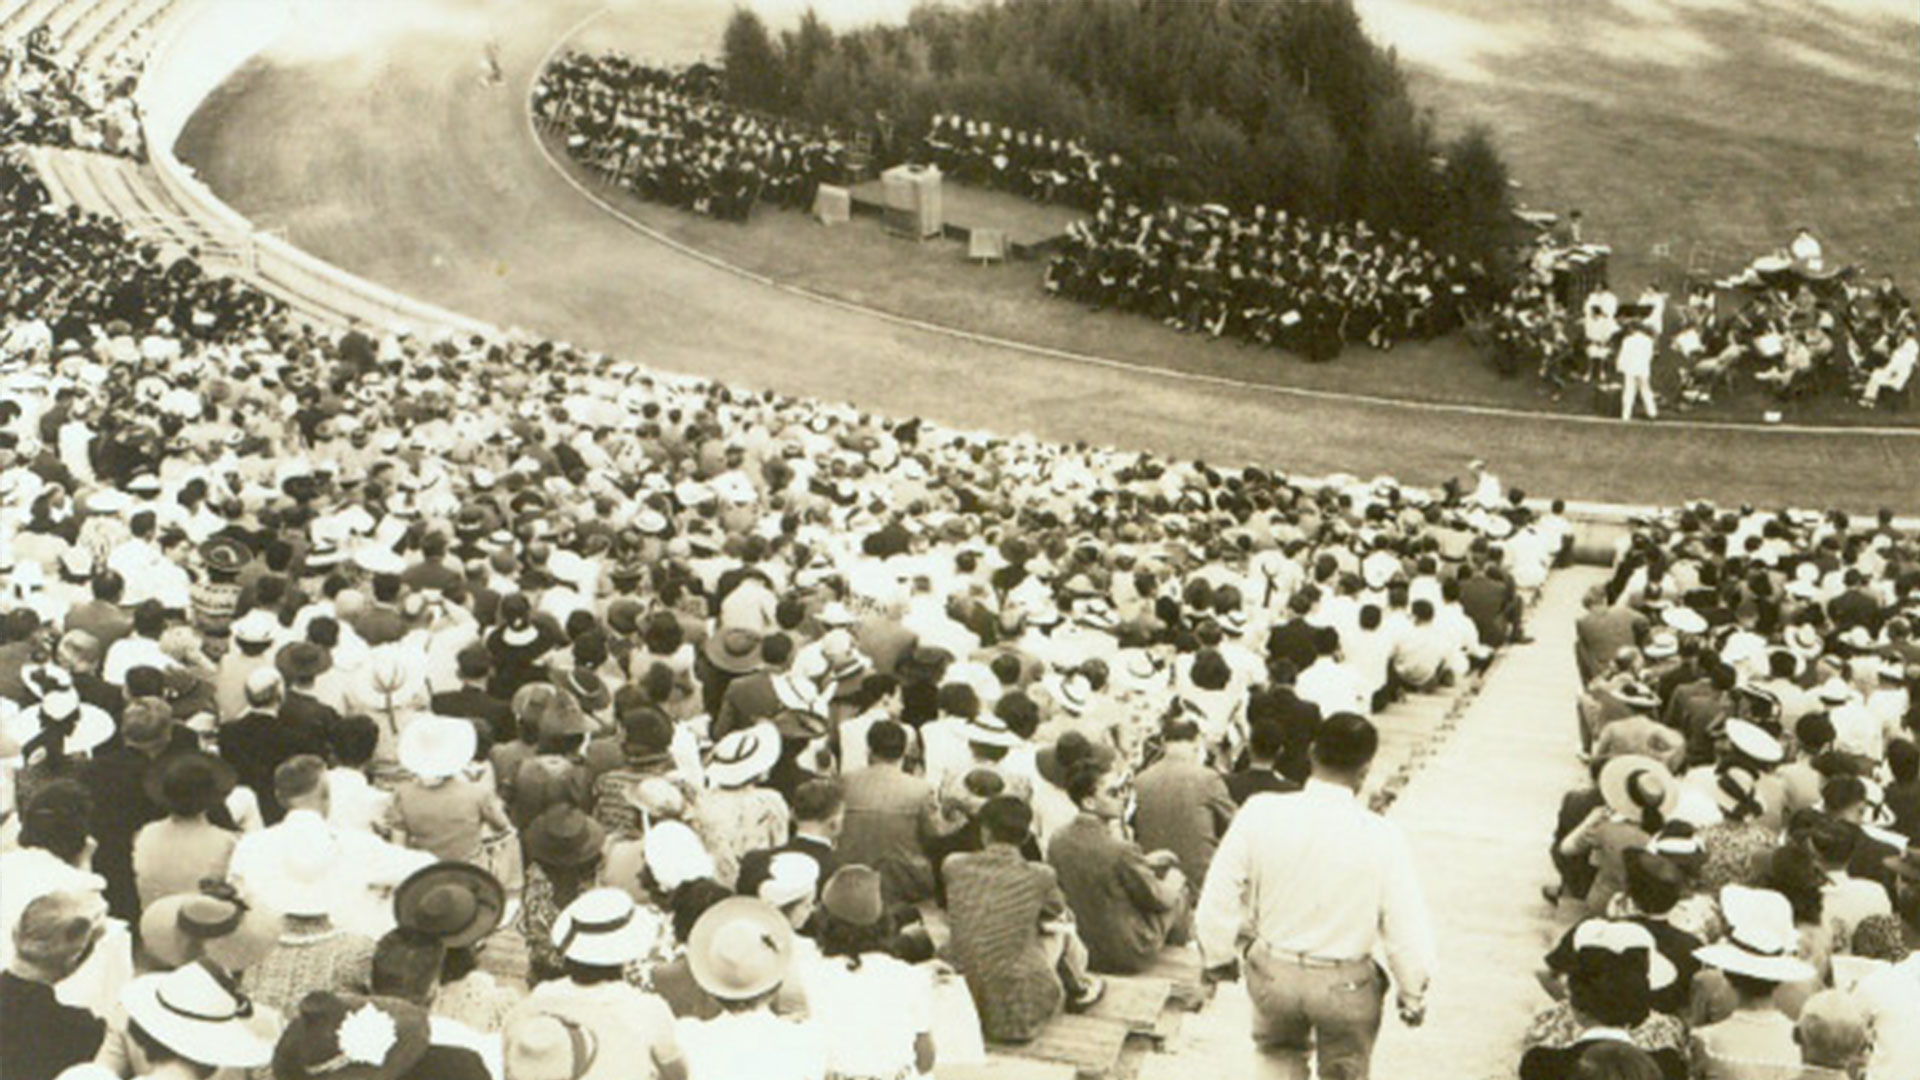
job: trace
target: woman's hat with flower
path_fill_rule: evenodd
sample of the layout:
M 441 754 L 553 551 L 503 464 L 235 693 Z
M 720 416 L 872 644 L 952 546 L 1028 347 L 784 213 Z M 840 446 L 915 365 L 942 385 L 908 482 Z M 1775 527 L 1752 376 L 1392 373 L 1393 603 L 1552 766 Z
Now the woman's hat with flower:
M 398 1080 L 409 1073 L 426 1054 L 430 1046 L 429 1017 L 419 1006 L 393 998 L 345 996 L 317 990 L 302 999 L 294 1016 L 282 1034 L 271 1058 L 275 1080 Z

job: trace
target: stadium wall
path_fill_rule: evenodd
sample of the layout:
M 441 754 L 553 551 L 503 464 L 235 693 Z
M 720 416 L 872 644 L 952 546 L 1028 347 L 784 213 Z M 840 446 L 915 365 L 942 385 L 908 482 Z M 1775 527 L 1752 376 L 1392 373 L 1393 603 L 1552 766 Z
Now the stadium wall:
M 380 328 L 427 334 L 446 330 L 491 335 L 499 332 L 487 324 L 405 296 L 341 270 L 262 230 L 216 196 L 173 152 L 177 140 L 199 105 L 248 61 L 288 31 L 294 21 L 296 0 L 188 0 L 165 22 L 143 72 L 137 95 L 150 162 L 159 184 L 177 205 L 214 235 L 246 252 L 255 275 L 344 317 Z

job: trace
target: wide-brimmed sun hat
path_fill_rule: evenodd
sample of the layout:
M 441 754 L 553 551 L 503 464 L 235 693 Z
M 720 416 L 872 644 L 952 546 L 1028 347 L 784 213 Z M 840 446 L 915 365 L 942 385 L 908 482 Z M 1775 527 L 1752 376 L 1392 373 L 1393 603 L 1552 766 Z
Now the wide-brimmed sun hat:
M 401 765 L 420 779 L 432 781 L 445 779 L 456 775 L 472 761 L 477 746 L 478 732 L 468 720 L 429 715 L 416 717 L 403 728 L 398 739 L 397 755 Z
M 542 864 L 564 867 L 583 866 L 601 857 L 605 835 L 603 827 L 590 816 L 573 806 L 560 804 L 548 808 L 523 830 L 522 843 L 528 858 Z
M 1775 983 L 1798 983 L 1815 977 L 1814 967 L 1794 954 L 1799 941 L 1789 900 L 1780 892 L 1731 884 L 1721 888 L 1720 907 L 1729 930 L 1723 941 L 1696 949 L 1694 955 L 1703 964 L 1731 973 Z
M 1756 724 L 1750 721 L 1734 718 L 1727 722 L 1725 732 L 1729 744 L 1741 754 L 1755 763 L 1765 766 L 1775 765 L 1784 760 L 1784 748 L 1778 739 Z
M 128 1019 L 159 1043 L 187 1061 L 223 1069 L 258 1069 L 271 1063 L 279 1031 L 278 1017 L 271 1009 L 257 1009 L 230 979 L 200 960 L 174 970 L 137 977 L 126 985 L 120 998 Z
M 651 949 L 659 928 L 658 922 L 643 917 L 630 894 L 621 888 L 590 889 L 571 902 L 553 923 L 550 941 L 565 959 L 581 964 L 604 967 L 620 967 L 637 960 Z
M 1622 755 L 1611 759 L 1603 766 L 1598 779 L 1598 786 L 1604 802 L 1614 812 L 1637 820 L 1645 807 L 1632 796 L 1637 789 L 1647 799 L 1658 799 L 1652 805 L 1663 817 L 1671 815 L 1679 800 L 1681 793 L 1679 784 L 1665 765 L 1651 758 L 1639 755 Z
M 728 788 L 744 786 L 766 775 L 778 763 L 781 747 L 779 731 L 771 724 L 764 721 L 724 735 L 712 750 L 707 766 L 707 777 L 714 786 Z
M 592 1071 L 598 1058 L 599 1041 L 589 1029 L 568 1019 L 550 1014 L 539 1013 L 519 1017 L 502 1032 L 504 1080 L 581 1080 Z
M 143 909 L 139 925 L 141 947 L 165 968 L 179 967 L 204 956 L 228 972 L 239 973 L 262 960 L 277 942 L 281 921 L 278 913 L 247 904 L 228 883 L 207 881 L 198 892 L 181 893 L 155 900 Z
M 786 916 L 765 901 L 747 897 L 735 897 L 720 901 L 702 915 L 688 936 L 687 951 L 690 972 L 698 985 L 717 999 L 735 1001 L 753 999 L 776 988 L 785 980 L 793 955 L 793 931 Z
M 461 862 L 444 861 L 419 869 L 402 882 L 393 895 L 393 905 L 396 925 L 432 936 L 451 949 L 465 947 L 480 941 L 500 925 L 507 904 L 502 883 L 484 868 Z
M 761 668 L 761 636 L 751 630 L 736 627 L 722 630 L 708 639 L 702 649 L 707 661 L 720 671 L 735 675 L 748 674 Z

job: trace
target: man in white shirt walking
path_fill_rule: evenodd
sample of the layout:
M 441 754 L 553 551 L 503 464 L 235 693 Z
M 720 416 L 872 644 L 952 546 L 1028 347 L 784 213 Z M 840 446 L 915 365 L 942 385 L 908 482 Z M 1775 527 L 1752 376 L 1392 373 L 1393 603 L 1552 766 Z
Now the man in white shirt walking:
M 1195 932 L 1210 981 L 1236 978 L 1244 959 L 1260 1076 L 1304 1080 L 1309 1075 L 1308 1048 L 1314 1048 L 1319 1078 L 1367 1080 L 1388 980 L 1374 954 L 1383 951 L 1402 1020 L 1410 1026 L 1421 1024 L 1435 952 L 1430 923 L 1404 840 L 1397 829 L 1357 800 L 1379 742 L 1376 730 L 1365 718 L 1349 713 L 1328 717 L 1313 739 L 1311 779 L 1300 793 L 1255 796 L 1243 807 L 1225 835 L 1207 874 L 1195 916 Z

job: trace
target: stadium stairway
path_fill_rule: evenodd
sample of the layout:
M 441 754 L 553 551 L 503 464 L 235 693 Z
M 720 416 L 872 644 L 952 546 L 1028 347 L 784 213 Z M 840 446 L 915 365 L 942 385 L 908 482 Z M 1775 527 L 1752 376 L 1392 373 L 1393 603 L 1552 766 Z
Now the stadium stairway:
M 1554 911 L 1541 900 L 1538 887 L 1555 879 L 1548 850 L 1562 795 L 1582 782 L 1575 704 L 1580 685 L 1573 657 L 1576 622 L 1587 590 L 1607 579 L 1606 568 L 1579 567 L 1554 573 L 1528 622 L 1535 641 L 1511 650 L 1494 669 L 1451 740 L 1431 759 L 1397 802 L 1392 815 L 1408 839 L 1439 937 L 1439 974 L 1425 1025 L 1416 1031 L 1391 1023 L 1376 1054 L 1375 1074 L 1384 1078 L 1425 1075 L 1429 1062 L 1446 1061 L 1447 1075 L 1465 1080 L 1512 1077 L 1525 1028 L 1547 1001 L 1533 976 L 1544 956 L 1571 922 L 1572 908 Z
M 347 326 L 352 318 L 301 292 L 283 286 L 251 270 L 246 237 L 218 235 L 178 207 L 142 165 L 120 157 L 88 151 L 39 148 L 30 157 L 57 203 L 71 203 L 86 211 L 117 218 L 138 239 L 161 246 L 165 259 L 195 251 L 206 272 L 236 274 L 285 303 L 298 318 L 320 326 Z
M 72 30 L 81 19 L 100 7 L 119 6 L 112 0 L 67 0 L 58 5 L 43 18 L 42 22 L 52 33 L 53 39 L 61 44 L 62 49 L 70 51 Z
M 81 64 L 89 66 L 105 63 L 140 34 L 152 29 L 177 6 L 180 0 L 120 0 L 105 4 L 102 20 L 77 25 L 69 46 L 79 58 Z
M 1443 1076 L 1453 1080 L 1506 1080 L 1512 1076 L 1525 1026 L 1546 1002 L 1532 974 L 1570 921 L 1541 902 L 1537 888 L 1552 878 L 1546 847 L 1561 795 L 1581 780 L 1573 706 L 1578 684 L 1572 658 L 1573 629 L 1585 591 L 1606 576 L 1602 569 L 1578 568 L 1554 573 L 1528 619 L 1533 642 L 1510 647 L 1493 665 L 1476 695 L 1410 758 L 1418 762 L 1389 811 L 1409 842 L 1438 937 L 1439 969 L 1424 1026 L 1410 1030 L 1389 1015 L 1374 1054 L 1372 1075 L 1388 1080 Z M 1234 1080 L 1250 1075 L 1250 1006 L 1242 982 L 1223 985 L 1160 1049 L 1140 1059 L 1137 1080 L 1191 1080 L 1198 1075 Z M 1397 740 L 1389 717 L 1382 718 L 1383 750 Z
M 72 0 L 25 0 L 24 4 L 15 2 L 0 25 L 0 39 L 25 37 L 31 30 L 40 25 L 58 8 Z
M 1233 1077 L 1245 1060 L 1247 1014 L 1244 993 L 1234 1003 L 1234 988 L 1216 996 L 1201 985 L 1199 955 L 1190 945 L 1166 948 L 1156 966 L 1137 977 L 1108 977 L 1107 997 L 1086 1015 L 1056 1017 L 1029 1043 L 1016 1046 L 988 1044 L 985 1062 L 939 1065 L 935 1071 L 939 1080 L 1134 1080 L 1191 1080 L 1193 1068 L 1227 1064 Z M 1374 716 L 1382 742 L 1365 794 L 1376 808 L 1391 806 L 1441 752 L 1483 695 L 1488 676 L 1474 676 L 1442 693 L 1411 696 Z M 936 912 L 929 921 L 937 942 L 945 939 Z M 1503 657 L 1491 670 L 1497 672 L 1512 662 Z M 1423 874 L 1438 873 L 1423 861 Z

